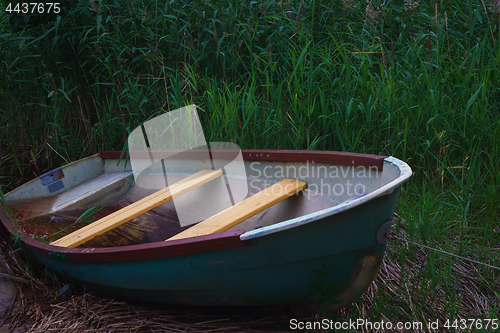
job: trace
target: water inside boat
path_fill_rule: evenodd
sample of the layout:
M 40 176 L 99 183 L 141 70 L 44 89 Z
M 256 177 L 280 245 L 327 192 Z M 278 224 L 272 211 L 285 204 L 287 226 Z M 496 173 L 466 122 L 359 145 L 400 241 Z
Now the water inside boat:
M 131 169 L 126 170 L 122 162 L 104 163 L 97 155 L 71 164 L 72 167 L 64 171 L 68 179 L 73 174 L 74 183 L 67 182 L 67 188 L 53 194 L 42 193 L 45 190 L 38 179 L 26 184 L 7 196 L 9 206 L 19 231 L 38 239 L 49 243 L 69 234 L 95 221 L 121 209 L 157 191 L 136 186 Z M 343 173 L 342 177 L 332 177 L 333 173 L 326 177 L 320 177 L 314 174 L 314 168 L 322 167 L 301 163 L 295 163 L 296 170 L 302 167 L 308 168 L 307 189 L 253 216 L 230 229 L 242 229 L 249 231 L 333 207 L 342 202 L 365 195 L 397 178 L 400 172 L 388 162 L 382 171 L 376 171 L 368 177 L 360 177 L 356 172 L 364 171 L 358 168 L 340 167 L 338 174 Z M 111 247 L 164 241 L 191 226 L 181 226 L 173 202 L 169 202 L 134 218 L 129 221 L 86 242 L 78 247 Z M 263 177 L 266 173 L 276 175 L 285 164 L 281 163 L 260 163 L 256 165 L 246 164 L 248 175 L 248 198 L 278 181 L 280 177 Z M 337 184 L 349 184 L 350 180 L 354 193 L 332 194 Z M 89 216 L 79 220 L 80 216 L 93 207 L 101 208 Z M 78 168 L 83 166 L 88 170 L 84 177 L 79 175 Z M 229 189 L 227 176 L 224 182 Z M 198 203 L 193 203 L 193 209 L 197 208 Z M 327 184 L 329 192 L 325 190 Z
M 40 215 L 39 211 L 30 209 L 30 207 L 39 207 L 48 202 L 46 198 L 32 199 L 13 199 L 8 201 L 11 214 L 17 221 L 17 227 L 19 231 L 37 239 L 49 243 L 61 238 L 89 224 L 113 213 L 155 192 L 135 187 L 127 196 L 122 194 L 110 201 L 97 206 L 84 206 L 76 208 L 68 208 L 45 214 Z M 190 226 L 181 227 L 173 203 L 167 203 L 130 220 L 125 223 L 94 238 L 79 246 L 92 248 L 122 246 L 163 241 L 190 227 Z M 235 229 L 253 230 L 285 219 L 279 217 L 280 210 L 271 207 L 265 211 L 254 216 L 239 224 Z M 288 202 L 286 212 L 291 215 L 296 209 L 294 202 L 301 201 L 300 197 L 290 197 Z M 86 211 L 93 208 L 99 209 L 94 213 L 81 218 Z M 333 204 L 322 200 L 325 207 Z M 248 195 L 250 196 L 259 191 L 254 190 Z
M 129 205 L 130 201 L 122 199 L 98 207 L 98 211 L 79 220 L 80 216 L 93 207 L 88 207 L 65 209 L 52 213 L 33 217 L 29 217 L 29 212 L 15 207 L 19 202 L 14 201 L 10 203 L 11 209 L 15 216 L 24 217 L 17 220 L 19 231 L 37 239 L 50 243 L 79 229 L 91 223 L 117 211 Z M 156 210 L 147 212 L 109 231 L 90 240 L 80 247 L 109 247 L 130 245 L 162 241 L 178 233 L 186 228 L 181 227 L 174 216 L 170 217 L 160 211 Z

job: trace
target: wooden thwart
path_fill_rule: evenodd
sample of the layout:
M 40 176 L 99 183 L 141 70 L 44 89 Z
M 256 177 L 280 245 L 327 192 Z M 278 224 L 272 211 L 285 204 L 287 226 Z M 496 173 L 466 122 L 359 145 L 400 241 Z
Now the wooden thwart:
M 205 235 L 225 231 L 256 214 L 282 201 L 292 195 L 306 188 L 307 186 L 306 182 L 293 179 L 285 179 L 277 183 L 250 197 L 219 213 L 195 225 L 168 239 L 169 240 L 181 239 L 186 238 Z
M 222 170 L 214 170 L 204 169 L 168 187 L 158 191 L 134 203 L 98 220 L 93 223 L 74 232 L 51 243 L 53 245 L 64 247 L 75 247 L 128 221 L 171 200 L 218 177 L 222 175 Z

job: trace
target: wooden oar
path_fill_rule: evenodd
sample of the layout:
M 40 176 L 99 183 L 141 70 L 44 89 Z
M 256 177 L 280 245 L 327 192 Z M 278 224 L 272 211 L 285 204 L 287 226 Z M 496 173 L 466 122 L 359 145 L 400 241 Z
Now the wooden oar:
M 93 223 L 78 230 L 51 243 L 53 245 L 64 247 L 75 247 L 126 222 L 179 196 L 208 182 L 222 175 L 222 170 L 214 170 L 204 169 L 164 189 L 158 191 L 134 203 L 98 220 Z
M 293 179 L 285 179 L 217 214 L 166 240 L 173 240 L 205 235 L 225 231 L 256 214 L 282 201 L 292 195 L 306 188 L 307 186 L 306 182 Z

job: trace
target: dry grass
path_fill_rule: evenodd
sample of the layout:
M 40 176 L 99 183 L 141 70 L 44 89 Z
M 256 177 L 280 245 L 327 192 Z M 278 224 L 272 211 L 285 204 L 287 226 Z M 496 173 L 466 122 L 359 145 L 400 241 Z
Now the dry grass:
M 122 301 L 118 301 L 86 292 L 59 299 L 54 298 L 48 299 L 44 302 L 34 302 L 22 312 L 18 322 L 26 321 L 32 323 L 28 333 L 55 331 L 60 332 L 174 332 L 250 332 L 281 331 L 286 330 L 290 316 L 297 317 L 296 313 L 290 308 L 263 307 L 259 308 L 201 308 L 173 307 L 127 303 Z
M 423 268 L 428 264 L 429 258 L 426 251 L 420 250 L 415 252 L 416 259 L 406 259 L 403 265 L 397 260 L 391 259 L 386 257 L 383 262 L 379 274 L 368 290 L 354 306 L 341 310 L 343 318 L 348 318 L 355 307 L 357 313 L 371 313 L 374 306 L 378 306 L 378 298 L 386 294 L 394 308 L 398 302 L 401 309 L 410 308 L 408 313 L 421 314 L 412 318 L 400 314 L 400 317 L 382 312 L 379 320 L 389 321 L 393 323 L 397 321 L 415 321 L 426 322 L 439 320 L 442 326 L 449 318 L 449 308 L 453 306 L 449 299 L 449 291 L 444 284 L 433 288 L 430 279 L 420 277 Z M 477 267 L 466 261 L 457 261 L 452 265 L 451 274 L 455 283 L 454 287 L 460 299 L 455 300 L 457 309 L 455 319 L 487 318 L 491 310 L 491 304 L 499 303 L 500 294 L 484 285 L 481 273 Z M 389 243 L 387 254 L 394 256 L 405 245 L 395 241 Z M 408 330 L 390 330 L 390 332 L 408 332 Z

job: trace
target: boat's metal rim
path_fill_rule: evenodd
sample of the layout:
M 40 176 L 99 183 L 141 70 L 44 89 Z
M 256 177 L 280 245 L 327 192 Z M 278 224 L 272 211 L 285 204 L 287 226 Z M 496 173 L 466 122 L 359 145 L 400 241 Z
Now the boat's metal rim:
M 307 224 L 323 218 L 329 216 L 333 215 L 360 205 L 377 197 L 385 195 L 393 192 L 393 190 L 404 182 L 412 175 L 412 171 L 408 164 L 392 156 L 384 159 L 385 162 L 391 163 L 397 167 L 400 171 L 399 177 L 389 183 L 366 195 L 351 201 L 347 201 L 336 206 L 296 218 L 292 219 L 254 230 L 248 231 L 239 236 L 241 240 L 247 240 L 265 236 L 285 230 Z

